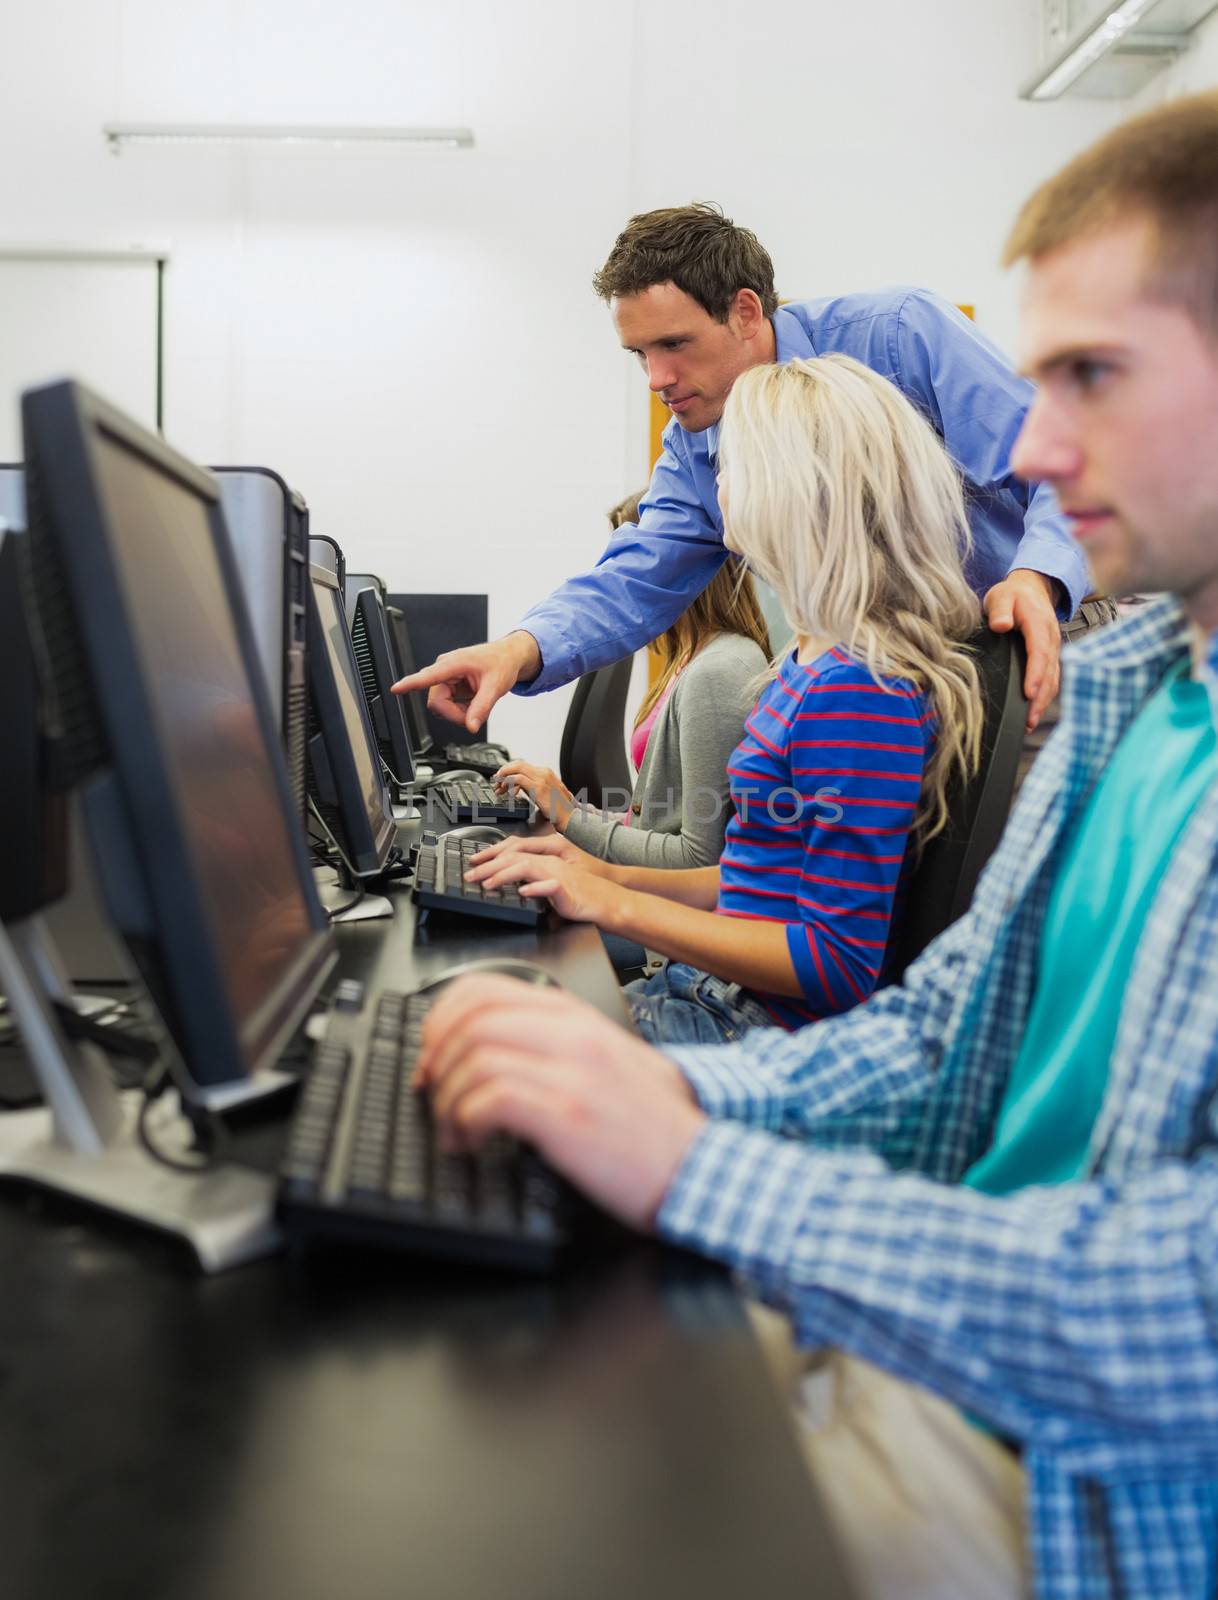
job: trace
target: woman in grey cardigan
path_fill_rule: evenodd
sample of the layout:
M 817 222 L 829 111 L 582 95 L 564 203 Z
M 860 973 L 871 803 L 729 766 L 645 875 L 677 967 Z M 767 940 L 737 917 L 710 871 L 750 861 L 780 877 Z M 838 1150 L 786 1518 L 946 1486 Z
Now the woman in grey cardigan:
M 668 868 L 692 868 L 718 863 L 731 810 L 727 762 L 739 741 L 769 662 L 770 641 L 753 583 L 731 556 L 709 585 L 655 644 L 662 668 L 637 713 L 632 751 L 637 763 L 642 740 L 645 746 L 629 812 L 615 817 L 579 803 L 552 770 L 513 760 L 496 775 L 497 786 L 527 792 L 552 825 L 583 850 L 615 863 Z
M 737 633 L 721 632 L 706 640 L 677 674 L 649 734 L 628 817 L 607 817 L 591 807 L 574 807 L 561 828 L 572 843 L 601 858 L 623 864 L 673 868 L 701 867 L 718 862 L 731 809 L 727 763 L 743 734 L 744 723 L 755 702 L 757 685 L 769 662 L 759 641 Z

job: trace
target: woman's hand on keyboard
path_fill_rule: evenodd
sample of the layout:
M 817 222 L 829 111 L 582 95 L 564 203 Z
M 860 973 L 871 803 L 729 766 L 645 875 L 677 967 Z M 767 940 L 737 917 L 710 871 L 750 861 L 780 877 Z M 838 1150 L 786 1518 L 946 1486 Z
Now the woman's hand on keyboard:
M 548 1163 L 627 1224 L 650 1231 L 670 1182 L 706 1120 L 688 1084 L 673 1062 L 578 998 L 503 976 L 459 978 L 438 998 L 425 1024 L 414 1084 L 431 1094 L 432 1111 L 454 1148 L 477 1147 L 498 1130 L 535 1144 Z
M 513 835 L 476 853 L 471 859 L 474 870 L 469 875 L 474 882 L 485 881 L 496 863 L 502 863 L 507 857 L 517 854 L 543 856 L 568 863 L 594 875 L 610 879 L 616 877 L 611 864 L 603 861 L 567 841 L 559 834 L 540 835 Z
M 519 760 L 514 760 L 507 763 L 496 772 L 492 781 L 500 793 L 526 795 L 561 834 L 576 805 L 575 796 L 551 769 Z
M 472 867 L 466 877 L 493 889 L 509 884 L 518 884 L 522 899 L 545 898 L 566 919 L 609 927 L 623 909 L 631 892 L 620 887 L 607 878 L 548 852 L 516 850 L 505 854 L 483 867 Z

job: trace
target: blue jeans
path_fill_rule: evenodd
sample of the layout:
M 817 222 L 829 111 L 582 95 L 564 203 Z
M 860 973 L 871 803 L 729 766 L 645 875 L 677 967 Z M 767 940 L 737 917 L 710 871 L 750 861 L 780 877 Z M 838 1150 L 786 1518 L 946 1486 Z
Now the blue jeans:
M 635 980 L 622 989 L 641 1037 L 655 1044 L 732 1043 L 755 1026 L 772 1027 L 776 1025 L 763 1006 L 737 985 L 700 971 L 682 963 L 672 963 L 648 978 Z

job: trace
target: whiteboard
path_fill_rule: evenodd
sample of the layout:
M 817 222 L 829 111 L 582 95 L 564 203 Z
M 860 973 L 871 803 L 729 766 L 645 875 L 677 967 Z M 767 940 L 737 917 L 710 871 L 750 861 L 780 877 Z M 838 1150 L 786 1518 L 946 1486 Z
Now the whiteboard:
M 22 459 L 19 402 L 23 389 L 63 377 L 79 378 L 151 429 L 156 425 L 157 346 L 157 269 L 155 256 L 145 254 L 107 257 L 85 252 L 74 258 L 50 251 L 41 259 L 34 251 L 8 254 L 0 247 L 0 462 Z

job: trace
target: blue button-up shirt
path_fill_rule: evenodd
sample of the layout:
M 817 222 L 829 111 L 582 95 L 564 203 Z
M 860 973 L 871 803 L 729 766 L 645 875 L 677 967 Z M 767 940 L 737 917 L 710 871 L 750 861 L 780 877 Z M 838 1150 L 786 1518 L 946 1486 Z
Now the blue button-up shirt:
M 1067 529 L 1052 491 L 1046 484 L 1031 490 L 1010 472 L 1010 454 L 1032 396 L 1031 386 L 1015 374 L 1004 355 L 953 307 L 921 289 L 901 289 L 792 304 L 778 309 L 773 318 L 778 362 L 838 352 L 852 356 L 893 382 L 930 420 L 964 476 L 974 543 L 967 576 L 979 596 L 1015 567 L 1031 568 L 1059 581 L 1068 598 L 1062 614 L 1071 616 L 1090 587 L 1085 561 Z M 675 418 L 664 431 L 664 448 L 640 508 L 640 524 L 618 531 L 593 570 L 567 582 L 520 620 L 541 648 L 542 670 L 521 693 L 540 693 L 628 654 L 659 636 L 709 582 L 725 557 L 715 481 L 718 428 L 689 434 Z
M 1029 1538 L 1038 1594 L 1056 1600 L 1202 1600 L 1218 1591 L 1218 784 L 1199 800 L 1154 897 L 1127 983 L 1105 1093 L 1079 1180 L 992 1197 L 959 1184 L 990 1143 L 1034 996 L 1044 920 L 1065 846 L 1117 744 L 1168 671 L 1188 656 L 1190 637 L 1177 603 L 1167 599 L 1071 648 L 1064 660 L 1062 724 L 1034 768 L 968 913 L 928 948 L 902 981 L 851 1012 L 794 1034 L 760 1029 L 736 1046 L 671 1050 L 711 1118 L 675 1176 L 657 1219 L 660 1233 L 734 1265 L 791 1314 L 801 1343 L 835 1345 L 932 1389 L 1024 1445 Z M 1218 725 L 1218 635 L 1200 672 Z

